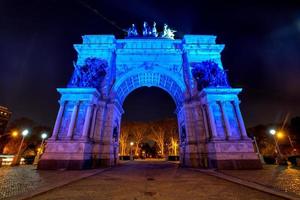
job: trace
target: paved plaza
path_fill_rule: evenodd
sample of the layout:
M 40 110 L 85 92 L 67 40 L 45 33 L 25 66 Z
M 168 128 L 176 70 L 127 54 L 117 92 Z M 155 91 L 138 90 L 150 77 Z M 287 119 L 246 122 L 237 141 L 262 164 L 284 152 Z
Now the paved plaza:
M 38 196 L 32 199 L 38 200 L 51 199 L 83 199 L 87 200 L 92 199 L 126 199 L 131 200 L 154 199 L 171 200 L 194 199 L 267 199 L 280 199 L 280 198 L 261 192 L 254 190 L 195 171 L 178 167 L 178 165 L 173 163 L 159 162 L 152 161 L 148 162 L 140 162 L 126 163 L 120 166 L 99 174 L 73 183 L 61 188 L 56 189 Z
M 120 166 L 107 169 L 101 169 L 77 171 L 70 171 L 56 170 L 48 171 L 38 170 L 33 166 L 5 167 L 0 168 L 0 199 L 21 199 L 25 197 L 29 199 L 83 199 L 87 200 L 92 199 L 124 199 L 132 200 L 155 199 L 171 200 L 182 199 L 271 199 L 282 199 L 267 193 L 256 190 L 222 179 L 204 173 L 197 170 L 186 168 L 180 168 L 177 163 L 151 160 L 145 161 L 123 162 Z M 299 182 L 300 170 L 295 168 L 272 166 L 265 166 L 263 170 L 232 170 L 220 171 L 221 173 L 258 183 L 265 186 L 279 190 L 299 195 Z M 31 194 L 43 192 L 44 193 L 31 198 Z M 286 180 L 282 177 L 288 177 Z

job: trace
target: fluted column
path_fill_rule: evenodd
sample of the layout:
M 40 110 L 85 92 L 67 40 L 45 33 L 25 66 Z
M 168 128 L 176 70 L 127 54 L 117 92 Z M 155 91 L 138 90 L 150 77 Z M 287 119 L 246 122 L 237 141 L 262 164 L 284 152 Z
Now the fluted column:
M 214 138 L 218 137 L 216 128 L 214 116 L 210 103 L 208 103 L 207 106 L 208 115 L 211 129 L 212 137 L 213 140 Z
M 237 101 L 233 101 L 234 109 L 235 110 L 238 121 L 241 134 L 241 138 L 244 139 L 249 139 L 247 135 L 247 134 L 244 123 L 241 113 L 239 106 L 239 102 Z
M 93 117 L 92 116 L 91 130 L 90 135 L 91 133 L 90 137 L 92 138 L 94 135 L 95 128 L 96 124 L 96 119 L 97 115 L 98 107 L 94 106 Z
M 71 139 L 72 138 L 74 129 L 77 116 L 79 106 L 79 102 L 76 102 L 73 109 L 70 122 L 67 134 L 67 138 Z
M 81 139 L 88 139 L 89 135 L 89 130 L 92 114 L 93 108 L 93 104 L 89 104 L 87 108 L 87 110 L 84 123 L 82 137 L 81 135 Z
M 226 112 L 224 108 L 224 103 L 226 102 L 220 101 L 219 103 L 221 110 L 223 118 L 225 124 L 226 132 L 226 138 L 229 139 L 232 135 L 231 129 L 228 117 Z
M 211 134 L 210 135 L 209 127 L 208 123 L 210 123 L 206 120 L 208 120 L 207 117 L 205 106 L 201 106 L 202 116 L 203 114 L 203 119 L 204 123 L 205 131 L 206 140 L 210 138 Z
M 61 123 L 62 118 L 64 111 L 65 105 L 65 101 L 61 101 L 61 99 L 59 102 L 60 106 L 57 116 L 55 124 L 52 135 L 50 139 L 51 140 L 56 140 L 58 135 L 59 130 Z

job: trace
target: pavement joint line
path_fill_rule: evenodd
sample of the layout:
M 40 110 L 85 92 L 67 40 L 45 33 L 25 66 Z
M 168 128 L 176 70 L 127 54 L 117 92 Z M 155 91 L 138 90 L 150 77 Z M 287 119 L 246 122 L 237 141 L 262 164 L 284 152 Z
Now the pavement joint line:
M 2 200 L 7 200 L 11 199 L 18 200 L 27 200 L 39 195 L 43 194 L 47 192 L 70 184 L 84 179 L 98 174 L 111 169 L 113 168 L 111 167 L 103 169 L 99 169 L 95 171 L 80 175 L 76 176 L 74 178 L 60 182 L 61 183 L 55 183 L 47 184 L 43 186 L 37 188 L 33 190 L 29 191 L 25 193 L 21 193 L 10 197 L 5 198 Z
M 298 195 L 292 194 L 288 194 L 284 192 L 279 191 L 274 188 L 270 188 L 264 185 L 253 182 L 246 180 L 245 180 L 232 176 L 213 170 L 198 169 L 192 168 L 187 168 L 194 171 L 196 171 L 212 176 L 228 181 L 241 185 L 245 186 L 249 188 L 264 192 L 276 196 L 286 199 L 296 200 L 300 200 L 300 198 Z

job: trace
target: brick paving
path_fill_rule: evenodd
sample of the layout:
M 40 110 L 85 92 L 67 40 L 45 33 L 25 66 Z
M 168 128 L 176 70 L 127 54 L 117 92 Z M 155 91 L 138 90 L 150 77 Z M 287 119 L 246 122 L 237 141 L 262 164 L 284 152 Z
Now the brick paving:
M 44 181 L 42 177 L 36 171 L 33 166 L 20 166 L 18 167 L 1 167 L 0 170 L 0 199 L 1 199 L 22 193 L 26 192 L 26 191 L 35 189 L 35 188 L 44 183 Z
M 90 200 L 94 199 L 123 200 L 144 200 L 149 199 L 178 200 L 187 199 L 191 200 L 196 199 L 261 199 L 265 200 L 270 199 L 275 200 L 281 198 L 262 192 L 255 190 L 230 182 L 195 171 L 183 168 L 178 168 L 176 164 L 163 162 L 151 162 L 129 162 L 93 176 L 74 182 L 63 187 L 55 189 L 32 198 L 33 200 L 58 199 L 81 199 Z
M 300 196 L 300 167 L 283 166 L 273 165 L 264 165 L 264 166 L 263 170 L 223 170 L 219 171 L 219 172 L 235 177 L 263 185 L 282 191 Z
M 80 178 L 97 172 L 102 170 L 100 169 L 94 170 L 74 171 L 50 170 L 52 171 L 44 170 L 36 170 L 36 166 L 30 165 L 23 165 L 16 167 L 0 167 L 0 199 L 21 199 L 15 196 L 33 193 L 39 189 L 43 189 L 52 188 L 58 185 L 65 183 L 69 181 L 75 180 Z
M 19 199 L 24 196 L 29 197 L 31 192 L 47 191 L 52 188 L 59 187 L 32 199 L 80 199 L 85 198 L 85 200 L 92 199 L 131 199 L 135 200 L 146 199 L 218 199 L 257 199 L 280 199 L 280 198 L 233 183 L 191 170 L 182 168 L 178 168 L 176 164 L 159 161 L 139 161 L 137 162 L 128 162 L 124 163 L 119 167 L 109 169 L 104 172 L 94 175 L 103 170 L 65 171 L 39 171 L 33 166 L 5 167 L 0 168 L 0 199 Z M 290 193 L 300 195 L 300 169 L 290 167 L 266 165 L 263 170 L 223 170 L 218 172 L 253 182 Z M 91 177 L 80 180 L 87 175 Z M 72 182 L 67 185 L 64 184 L 68 182 Z

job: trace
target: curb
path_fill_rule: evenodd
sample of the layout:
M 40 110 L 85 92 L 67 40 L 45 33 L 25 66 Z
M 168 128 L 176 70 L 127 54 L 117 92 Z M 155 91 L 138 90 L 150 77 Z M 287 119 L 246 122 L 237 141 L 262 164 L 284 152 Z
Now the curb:
M 30 199 L 34 197 L 47 192 L 72 183 L 78 181 L 95 175 L 105 171 L 111 169 L 111 166 L 110 168 L 100 169 L 96 171 L 91 172 L 81 175 L 75 177 L 68 180 L 62 181 L 59 183 L 54 183 L 39 187 L 32 191 L 30 191 L 13 196 L 5 198 L 3 199 L 6 200 L 12 199 L 17 200 L 25 200 Z
M 276 196 L 286 199 L 296 200 L 300 200 L 300 197 L 296 195 L 290 194 L 273 189 L 266 186 L 262 185 L 252 182 L 245 180 L 240 179 L 232 176 L 221 173 L 216 171 L 210 170 L 196 169 L 190 168 L 191 170 L 196 171 L 212 176 L 228 181 L 241 185 L 246 186 L 246 187 L 260 191 Z

